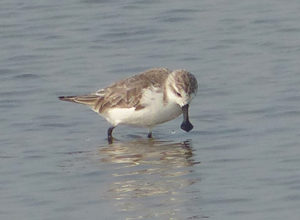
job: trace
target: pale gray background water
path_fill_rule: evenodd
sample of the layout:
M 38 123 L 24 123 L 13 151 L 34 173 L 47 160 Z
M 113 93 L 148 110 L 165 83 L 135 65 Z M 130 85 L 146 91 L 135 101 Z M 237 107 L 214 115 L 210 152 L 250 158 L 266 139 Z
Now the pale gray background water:
M 273 219 L 300 219 L 300 61 L 300 1 L 258 0 L 245 1 L 235 0 L 222 1 L 202 0 L 179 1 L 113 0 L 0 0 L 0 7 L 0 219 L 93 219 Z M 188 134 L 179 129 L 181 117 L 154 129 L 155 140 L 149 141 L 145 138 L 147 130 L 124 127 L 117 128 L 114 135 L 120 140 L 109 147 L 106 142 L 106 131 L 108 123 L 84 106 L 58 101 L 57 96 L 89 93 L 120 79 L 149 68 L 163 66 L 173 69 L 185 68 L 194 73 L 199 81 L 199 92 L 192 105 L 190 115 L 195 129 Z

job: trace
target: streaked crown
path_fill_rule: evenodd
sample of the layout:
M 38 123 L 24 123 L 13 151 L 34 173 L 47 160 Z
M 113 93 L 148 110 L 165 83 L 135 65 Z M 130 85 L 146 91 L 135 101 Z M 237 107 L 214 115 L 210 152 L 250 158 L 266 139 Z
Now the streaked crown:
M 187 71 L 182 69 L 178 69 L 180 70 L 174 70 L 169 76 L 167 80 L 167 87 L 168 97 L 172 100 L 179 104 L 181 106 L 188 104 L 196 94 L 198 89 L 198 84 L 196 79 L 194 75 Z

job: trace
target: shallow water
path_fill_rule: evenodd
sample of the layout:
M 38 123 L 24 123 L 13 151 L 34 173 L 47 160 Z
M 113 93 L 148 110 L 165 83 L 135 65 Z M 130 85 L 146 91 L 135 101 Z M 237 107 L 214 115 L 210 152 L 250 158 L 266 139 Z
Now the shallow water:
M 0 167 L 0 219 L 224 219 L 299 219 L 300 213 L 300 137 L 300 72 L 299 55 L 300 49 L 299 2 L 291 0 L 287 2 L 266 0 L 258 1 L 151 1 L 134 0 L 125 2 L 121 1 L 91 0 L 18 1 L 2 0 L 0 4 Z M 85 107 L 59 101 L 56 96 L 84 94 L 97 90 L 119 79 L 156 66 L 164 66 L 171 69 L 185 68 L 195 74 L 199 83 L 199 91 L 190 108 L 190 118 L 195 128 L 188 134 L 179 129 L 182 117 L 154 128 L 154 140 L 146 140 L 147 130 L 119 126 L 113 133 L 118 140 L 109 146 L 106 139 L 107 122 Z

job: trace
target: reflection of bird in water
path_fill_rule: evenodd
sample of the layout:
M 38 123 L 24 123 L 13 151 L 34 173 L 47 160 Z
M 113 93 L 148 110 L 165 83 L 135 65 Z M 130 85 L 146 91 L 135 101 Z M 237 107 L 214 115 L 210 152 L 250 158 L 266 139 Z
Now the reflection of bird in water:
M 183 163 L 189 166 L 192 161 L 187 160 L 192 156 L 192 152 L 189 140 L 181 143 L 177 143 L 165 141 L 157 141 L 150 139 L 141 139 L 128 142 L 117 142 L 104 148 L 101 148 L 101 153 L 105 153 L 106 157 L 101 160 L 108 162 L 117 163 L 138 164 L 157 163 L 157 159 L 162 162 L 167 161 L 173 159 L 173 161 L 168 161 L 171 163 Z
M 142 139 L 125 143 L 121 142 L 116 142 L 107 147 L 101 148 L 100 153 L 102 156 L 102 162 L 113 164 L 115 165 L 113 182 L 109 184 L 108 197 L 117 200 L 117 205 L 120 211 L 124 211 L 131 215 L 142 216 L 148 218 L 155 214 L 170 218 L 178 215 L 180 211 L 183 207 L 186 200 L 186 195 L 182 196 L 182 190 L 191 185 L 197 181 L 191 174 L 193 171 L 192 165 L 199 163 L 193 160 L 193 152 L 190 141 L 179 143 L 164 141 L 158 141 L 151 139 Z

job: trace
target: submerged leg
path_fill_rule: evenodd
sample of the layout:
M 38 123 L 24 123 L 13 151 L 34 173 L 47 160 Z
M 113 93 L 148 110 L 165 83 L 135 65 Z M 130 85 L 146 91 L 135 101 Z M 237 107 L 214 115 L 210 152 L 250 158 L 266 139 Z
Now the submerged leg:
M 110 145 L 113 141 L 112 132 L 115 127 L 113 126 L 112 126 L 108 129 L 107 133 L 108 137 L 108 142 Z
M 150 138 L 152 138 L 152 128 L 149 128 L 148 135 L 147 137 Z

